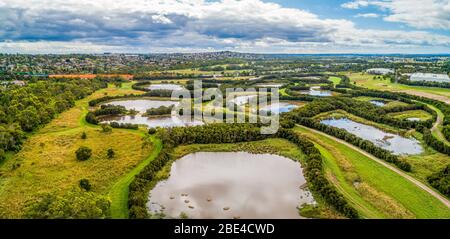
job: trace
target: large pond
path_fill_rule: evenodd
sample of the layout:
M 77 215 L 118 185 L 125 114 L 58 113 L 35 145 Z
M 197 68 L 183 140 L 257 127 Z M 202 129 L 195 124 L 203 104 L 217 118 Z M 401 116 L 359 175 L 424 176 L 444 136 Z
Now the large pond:
M 305 188 L 306 182 L 302 174 L 302 169 L 300 164 L 284 157 L 266 154 L 252 154 L 244 152 L 203 152 L 188 155 L 174 162 L 171 168 L 170 176 L 167 180 L 159 182 L 151 191 L 149 197 L 148 208 L 151 213 L 162 213 L 170 218 L 177 218 L 183 211 L 191 218 L 213 218 L 217 219 L 236 218 L 301 218 L 298 213 L 297 206 L 304 204 L 311 204 L 315 203 L 311 193 Z
M 177 105 L 180 103 L 176 101 L 163 101 L 159 100 L 141 99 L 131 99 L 129 100 L 117 100 L 105 103 L 102 105 L 112 105 L 123 106 L 128 110 L 129 110 L 133 109 L 142 113 L 145 113 L 147 109 L 153 108 L 157 108 L 161 106 L 165 106 L 167 107 L 173 105 Z
M 322 96 L 320 97 L 332 96 L 332 91 L 328 90 L 322 90 L 321 91 L 320 86 L 313 86 L 315 87 L 311 87 L 309 91 L 299 91 L 303 94 L 305 94 L 313 96 Z
M 104 104 L 125 106 L 124 107 L 129 110 L 134 109 L 140 112 L 136 115 L 112 116 L 108 116 L 100 117 L 101 122 L 109 123 L 113 122 L 124 123 L 136 124 L 141 125 L 145 125 L 149 127 L 170 127 L 187 126 L 202 125 L 204 122 L 197 120 L 191 120 L 190 117 L 181 117 L 174 115 L 163 116 L 153 117 L 149 117 L 143 116 L 147 109 L 153 108 L 157 108 L 161 106 L 166 106 L 177 105 L 180 103 L 176 101 L 163 101 L 159 100 L 139 99 L 133 99 L 131 100 L 120 100 L 109 102 Z
M 392 152 L 393 154 L 400 155 L 413 155 L 422 153 L 423 149 L 419 141 L 413 138 L 406 138 L 399 135 L 394 134 L 385 132 L 375 127 L 359 123 L 346 118 L 342 118 L 340 119 L 330 119 L 322 120 L 321 123 L 331 126 L 346 130 L 346 131 L 366 140 L 370 141 L 382 148 Z
M 183 86 L 175 84 L 151 84 L 151 85 L 147 87 L 147 89 L 152 90 L 171 90 L 173 91 L 186 89 Z
M 299 106 L 295 105 L 285 102 L 280 102 L 278 103 L 277 103 L 265 106 L 266 107 L 261 107 L 260 110 L 266 111 L 270 111 L 274 114 L 277 114 L 289 112 L 298 107 Z

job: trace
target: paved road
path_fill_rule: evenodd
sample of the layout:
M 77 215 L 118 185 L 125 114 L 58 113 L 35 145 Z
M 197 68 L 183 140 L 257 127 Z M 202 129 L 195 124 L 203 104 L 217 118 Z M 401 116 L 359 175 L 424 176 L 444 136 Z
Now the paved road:
M 309 130 L 317 134 L 330 138 L 355 150 L 373 160 L 377 162 L 398 174 L 404 178 L 417 186 L 427 192 L 447 206 L 450 210 L 450 201 L 446 198 L 429 187 L 421 182 L 415 179 L 401 170 L 374 156 L 355 146 L 351 144 L 322 132 L 304 126 L 298 125 L 301 127 Z

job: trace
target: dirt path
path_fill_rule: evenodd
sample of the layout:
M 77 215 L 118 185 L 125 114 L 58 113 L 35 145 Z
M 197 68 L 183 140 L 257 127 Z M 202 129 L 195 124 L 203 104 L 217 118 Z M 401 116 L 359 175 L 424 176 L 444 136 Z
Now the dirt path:
M 435 108 L 436 107 L 430 107 L 435 110 L 437 114 L 437 118 L 436 121 L 431 130 L 433 132 L 438 136 L 438 138 L 446 144 L 449 145 L 450 143 L 445 137 L 442 132 L 440 128 L 442 125 L 443 127 L 444 116 L 441 111 Z
M 347 146 L 360 153 L 377 162 L 398 174 L 407 180 L 411 182 L 420 188 L 427 192 L 440 201 L 450 209 L 450 201 L 446 198 L 429 187 L 421 182 L 415 179 L 409 175 L 397 168 L 391 165 L 384 161 L 379 159 L 372 155 L 355 146 L 344 141 L 329 135 L 320 131 L 319 131 L 303 126 L 300 125 L 298 126 L 309 130 L 317 134 L 327 137 Z

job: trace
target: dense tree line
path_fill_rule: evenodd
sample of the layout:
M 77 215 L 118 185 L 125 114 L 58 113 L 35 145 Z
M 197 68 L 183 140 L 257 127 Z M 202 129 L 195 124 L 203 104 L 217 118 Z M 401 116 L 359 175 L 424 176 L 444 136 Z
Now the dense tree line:
M 220 86 L 216 83 L 212 83 L 202 82 L 202 89 L 214 88 L 218 88 Z M 191 91 L 194 90 L 194 83 L 193 81 L 189 81 L 186 86 L 186 90 L 187 89 Z
M 101 108 L 94 111 L 94 115 L 96 116 L 113 115 L 118 115 L 125 114 L 129 111 L 123 106 L 116 105 L 112 105 L 106 104 L 108 105 L 102 105 L 99 107 Z
M 74 106 L 76 101 L 83 98 L 97 90 L 106 87 L 106 83 L 95 79 L 60 79 L 54 80 L 50 78 L 45 81 L 29 82 L 24 86 L 18 86 L 12 85 L 4 88 L 0 88 L 0 150 L 7 151 L 18 151 L 25 139 L 25 132 L 31 132 L 48 123 L 58 114 Z
M 446 82 L 441 82 L 423 81 L 413 81 L 406 79 L 399 79 L 397 82 L 397 83 L 414 86 L 434 87 L 441 88 L 450 88 L 450 83 Z
M 309 189 L 318 194 L 330 205 L 337 211 L 349 218 L 357 218 L 358 214 L 356 210 L 348 204 L 348 203 L 345 199 L 326 178 L 323 169 L 322 155 L 318 149 L 313 146 L 315 145 L 290 129 L 280 129 L 277 135 L 278 137 L 286 139 L 297 145 L 306 156 L 306 166 L 304 172 L 310 186 Z
M 152 83 L 148 81 L 140 81 L 142 82 L 138 82 L 132 85 L 132 89 L 137 90 L 144 91 L 148 91 L 148 86 Z
M 110 217 L 110 208 L 111 202 L 107 197 L 96 194 L 87 190 L 79 189 L 72 189 L 72 190 L 61 196 L 51 193 L 46 194 L 38 198 L 37 200 L 29 202 L 26 209 L 25 218 L 38 219 L 104 219 Z
M 139 128 L 139 125 L 136 124 L 126 123 L 111 122 L 109 125 L 113 128 L 127 129 L 131 129 L 136 130 Z
M 427 129 L 428 128 L 424 128 L 420 131 L 423 133 L 423 139 L 427 145 L 431 147 L 437 151 L 441 153 L 446 154 L 450 156 L 450 146 L 438 139 L 432 134 L 431 130 Z
M 427 180 L 431 186 L 432 186 L 449 198 L 450 198 L 450 165 L 447 165 L 445 168 L 427 177 Z
M 174 107 L 173 105 L 169 106 L 161 106 L 157 108 L 153 108 L 147 109 L 145 115 L 148 116 L 166 115 L 171 114 L 172 111 Z
M 88 112 L 85 117 L 86 122 L 90 123 L 91 124 L 97 125 L 101 122 L 100 121 L 97 117 L 98 116 L 113 115 L 120 115 L 129 113 L 131 111 L 125 110 L 127 109 L 123 106 L 107 105 L 102 105 L 100 109 L 93 111 Z M 108 124 L 113 128 L 133 129 L 135 130 L 139 128 L 139 126 L 135 124 L 128 123 L 124 123 L 112 122 Z
M 442 132 L 445 137 L 449 142 L 450 140 L 450 124 L 445 126 L 444 125 Z

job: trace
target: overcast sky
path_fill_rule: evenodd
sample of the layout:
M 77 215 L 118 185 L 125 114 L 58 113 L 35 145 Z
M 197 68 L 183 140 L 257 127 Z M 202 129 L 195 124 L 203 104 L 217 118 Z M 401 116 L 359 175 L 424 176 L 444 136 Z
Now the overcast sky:
M 264 53 L 450 53 L 450 0 L 380 0 L 376 1 L 314 0 L 224 0 L 218 1 L 200 0 L 53 0 L 0 0 L 0 53 L 91 53 L 114 52 L 139 53 L 172 52 L 196 52 L 228 50 L 241 52 Z

